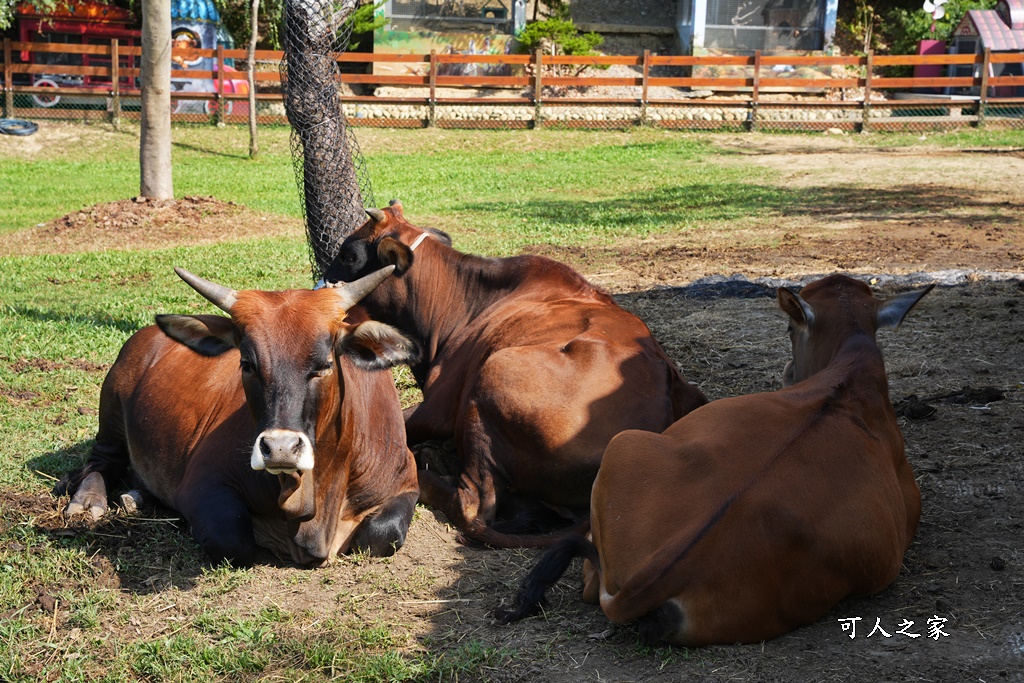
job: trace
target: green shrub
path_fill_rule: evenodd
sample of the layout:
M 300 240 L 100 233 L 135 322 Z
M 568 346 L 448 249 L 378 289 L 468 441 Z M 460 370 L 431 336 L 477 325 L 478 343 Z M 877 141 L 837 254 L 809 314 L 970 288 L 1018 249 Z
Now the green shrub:
M 956 27 L 967 12 L 973 9 L 992 9 L 998 0 L 950 0 L 945 5 L 945 17 L 934 22 L 935 30 L 931 31 L 933 23 L 932 17 L 918 6 L 914 9 L 895 7 L 886 14 L 890 54 L 916 54 L 919 41 L 931 39 L 948 41 Z
M 540 48 L 545 54 L 590 55 L 597 54 L 596 48 L 603 43 L 603 37 L 593 32 L 581 34 L 571 19 L 550 18 L 545 20 L 529 23 L 517 37 L 521 52 L 531 53 Z

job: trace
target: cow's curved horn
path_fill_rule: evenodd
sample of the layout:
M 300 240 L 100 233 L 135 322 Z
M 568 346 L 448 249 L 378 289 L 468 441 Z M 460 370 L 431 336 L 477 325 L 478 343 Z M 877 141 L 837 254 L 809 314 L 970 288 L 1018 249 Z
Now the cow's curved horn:
M 387 217 L 385 213 L 379 209 L 373 208 L 366 208 L 365 211 L 375 223 L 382 223 L 386 221 Z
M 222 310 L 229 313 L 237 301 L 238 295 L 237 291 L 204 279 L 180 267 L 174 267 L 176 274 L 205 298 Z
M 334 288 L 338 294 L 342 308 L 347 310 L 357 304 L 360 300 L 371 292 L 396 270 L 394 265 L 389 265 L 350 283 L 338 283 Z

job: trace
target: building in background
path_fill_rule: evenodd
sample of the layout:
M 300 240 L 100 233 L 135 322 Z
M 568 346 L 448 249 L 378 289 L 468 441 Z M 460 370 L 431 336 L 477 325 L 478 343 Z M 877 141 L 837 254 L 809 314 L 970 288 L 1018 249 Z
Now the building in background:
M 1001 0 L 993 10 L 969 10 L 956 28 L 950 41 L 949 52 L 955 54 L 982 54 L 986 48 L 994 52 L 1024 51 L 1024 0 Z M 990 64 L 990 76 L 1024 76 L 1024 65 L 1018 63 Z M 980 77 L 980 73 L 975 73 L 979 65 L 951 65 L 952 76 Z M 1024 94 L 1024 87 L 1007 86 L 993 89 L 992 95 L 1011 97 Z M 979 94 L 976 87 L 953 94 Z
M 677 33 L 681 49 L 684 54 L 751 54 L 758 50 L 765 54 L 804 54 L 829 50 L 833 44 L 837 18 L 838 0 L 678 0 Z

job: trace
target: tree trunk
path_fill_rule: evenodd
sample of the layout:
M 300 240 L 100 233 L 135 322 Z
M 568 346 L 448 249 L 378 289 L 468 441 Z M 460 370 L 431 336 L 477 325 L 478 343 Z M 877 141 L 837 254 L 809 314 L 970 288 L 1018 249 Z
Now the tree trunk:
M 322 275 L 337 253 L 342 240 L 366 220 L 354 158 L 354 141 L 349 138 L 337 89 L 336 37 L 344 22 L 355 8 L 356 0 L 343 0 L 336 12 L 330 3 L 319 0 L 287 0 L 285 4 L 285 41 L 286 61 L 283 81 L 286 112 L 293 129 L 293 146 L 302 157 L 302 174 L 301 183 L 308 236 L 313 253 L 315 273 Z
M 171 19 L 170 0 L 144 0 L 142 22 L 140 174 L 140 196 L 161 199 L 173 199 L 171 152 L 170 89 L 171 55 Z
M 255 158 L 258 154 L 257 125 L 255 64 L 255 53 L 258 36 L 258 13 L 260 0 L 252 0 L 251 7 L 251 34 L 248 49 L 248 54 L 249 114 L 249 121 L 250 143 L 249 154 L 250 158 Z

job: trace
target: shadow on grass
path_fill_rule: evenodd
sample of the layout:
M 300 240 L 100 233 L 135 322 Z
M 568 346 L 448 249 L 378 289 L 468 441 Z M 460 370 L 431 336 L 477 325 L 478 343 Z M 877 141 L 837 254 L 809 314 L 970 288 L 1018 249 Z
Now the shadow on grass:
M 101 588 L 116 588 L 138 594 L 158 593 L 171 588 L 186 590 L 195 587 L 197 579 L 210 564 L 204 553 L 191 537 L 186 524 L 176 512 L 162 506 L 150 495 L 136 513 L 130 514 L 119 505 L 120 494 L 132 488 L 127 480 L 112 486 L 109 512 L 97 522 L 85 519 L 66 520 L 63 515 L 68 499 L 60 482 L 30 506 L 21 501 L 17 507 L 28 516 L 34 529 L 46 537 L 55 549 L 76 550 L 89 557 L 94 579 Z M 89 439 L 68 447 L 32 458 L 26 465 L 29 470 L 43 476 L 51 484 L 82 464 L 90 451 L 93 441 Z M 82 586 L 87 590 L 94 586 Z
M 199 146 L 181 142 L 172 142 L 173 147 L 183 150 L 191 151 L 206 155 L 215 156 L 232 159 L 245 160 L 249 159 L 248 152 L 229 153 L 217 148 Z
M 540 199 L 518 203 L 508 209 L 524 219 L 527 231 L 535 230 L 536 223 L 585 227 L 604 226 L 614 229 L 643 232 L 652 227 L 710 221 L 725 221 L 777 215 L 812 217 L 823 224 L 861 219 L 886 219 L 899 220 L 957 216 L 995 224 L 1019 224 L 1024 202 L 986 202 L 970 189 L 944 186 L 898 185 L 884 189 L 847 185 L 841 186 L 793 188 L 737 183 L 713 183 L 664 187 L 615 198 L 590 201 L 583 199 Z M 461 210 L 491 212 L 495 210 L 494 202 L 470 202 L 459 206 Z
M 89 327 L 105 327 L 128 333 L 133 333 L 149 322 L 140 324 L 137 319 L 120 318 L 103 311 L 71 313 L 43 310 L 15 305 L 9 309 L 14 315 L 29 321 L 47 323 L 60 323 L 78 325 Z

